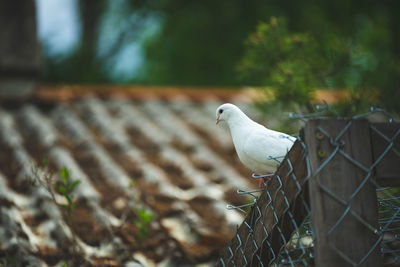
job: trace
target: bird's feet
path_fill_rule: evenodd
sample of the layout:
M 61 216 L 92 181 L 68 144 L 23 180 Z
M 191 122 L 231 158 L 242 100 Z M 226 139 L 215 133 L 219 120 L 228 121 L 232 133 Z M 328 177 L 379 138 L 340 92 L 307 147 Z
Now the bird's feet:
M 268 177 L 259 178 L 259 188 L 260 188 L 264 187 L 266 183 L 270 180 L 271 180 L 272 176 L 268 176 Z

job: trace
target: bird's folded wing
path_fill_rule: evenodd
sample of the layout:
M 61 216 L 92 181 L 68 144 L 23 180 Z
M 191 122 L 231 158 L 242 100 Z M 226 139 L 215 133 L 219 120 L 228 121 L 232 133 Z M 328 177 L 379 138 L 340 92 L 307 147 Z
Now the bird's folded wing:
M 282 134 L 277 132 L 273 132 L 255 131 L 249 135 L 244 143 L 243 150 L 246 155 L 261 164 L 266 164 L 271 165 L 280 164 L 275 160 L 281 161 L 293 144 L 293 141 L 286 134 Z M 272 162 L 275 161 L 275 164 Z

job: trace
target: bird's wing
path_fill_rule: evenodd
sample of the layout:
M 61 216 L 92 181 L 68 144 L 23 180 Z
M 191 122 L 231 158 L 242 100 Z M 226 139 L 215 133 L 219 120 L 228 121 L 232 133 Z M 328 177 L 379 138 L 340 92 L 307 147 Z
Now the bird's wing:
M 243 148 L 243 152 L 249 157 L 255 161 L 261 164 L 272 165 L 279 165 L 278 161 L 282 161 L 284 157 L 293 144 L 295 139 L 292 137 L 285 134 L 269 130 L 267 131 L 261 130 L 257 130 L 259 131 L 254 131 L 249 135 L 244 143 Z

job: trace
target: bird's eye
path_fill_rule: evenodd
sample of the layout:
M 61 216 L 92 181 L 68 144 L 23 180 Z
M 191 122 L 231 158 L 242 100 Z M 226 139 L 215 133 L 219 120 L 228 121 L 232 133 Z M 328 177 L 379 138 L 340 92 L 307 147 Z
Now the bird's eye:
M 222 108 L 221 110 L 220 108 L 219 113 L 222 114 L 223 112 Z

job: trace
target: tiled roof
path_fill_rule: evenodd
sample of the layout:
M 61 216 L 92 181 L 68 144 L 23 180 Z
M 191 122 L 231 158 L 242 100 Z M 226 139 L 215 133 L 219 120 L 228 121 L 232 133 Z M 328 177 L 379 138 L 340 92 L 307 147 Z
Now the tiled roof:
M 36 165 L 46 157 L 59 185 L 58 171 L 64 166 L 70 170 L 72 180 L 78 179 L 82 182 L 73 193 L 77 200 L 77 206 L 73 212 L 72 228 L 87 260 L 92 266 L 139 266 L 135 262 L 147 266 L 174 266 L 204 264 L 214 264 L 221 249 L 225 247 L 243 218 L 237 211 L 225 209 L 228 204 L 241 204 L 250 201 L 236 194 L 236 190 L 256 188 L 258 183 L 249 177 L 251 172 L 243 167 L 236 156 L 227 127 L 215 127 L 215 108 L 223 102 L 234 102 L 255 116 L 248 99 L 248 94 L 236 91 L 196 90 L 181 91 L 177 90 L 87 90 L 82 93 L 76 88 L 40 89 L 31 100 L 10 102 L 2 101 L 0 114 L 0 259 L 35 266 L 51 266 L 71 258 L 72 235 L 65 217 L 44 187 L 32 184 L 27 177 L 31 177 Z M 139 208 L 144 208 L 155 215 L 150 224 L 150 231 L 140 243 L 138 236 L 139 227 L 135 224 Z M 57 193 L 56 200 L 60 203 L 65 200 Z

